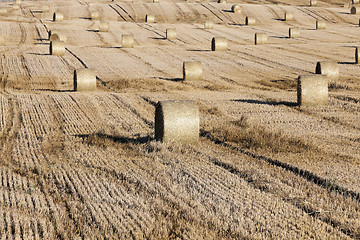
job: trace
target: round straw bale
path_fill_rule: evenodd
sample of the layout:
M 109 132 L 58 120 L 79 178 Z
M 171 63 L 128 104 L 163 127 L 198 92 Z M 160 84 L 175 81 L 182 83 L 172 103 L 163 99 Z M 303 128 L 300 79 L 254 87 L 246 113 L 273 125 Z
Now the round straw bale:
M 12 8 L 16 10 L 20 9 L 20 4 L 13 4 Z
M 17 4 L 21 4 L 21 0 L 16 0 L 15 3 Z
M 8 14 L 8 10 L 4 8 L 0 8 L 0 15 L 7 15 Z
M 95 70 L 86 68 L 82 68 L 84 69 L 78 69 L 74 70 L 74 91 L 92 91 L 96 90 L 96 77 Z
M 202 78 L 202 66 L 201 62 L 197 61 L 190 61 L 188 62 L 184 62 L 183 65 L 183 79 L 184 81 L 191 80 L 189 81 L 197 80 L 201 80 Z
M 5 45 L 5 37 L 2 35 L 0 35 L 0 44 L 1 46 Z
M 159 3 L 159 0 L 153 0 L 153 3 Z
M 217 0 L 217 3 L 226 3 L 228 1 L 224 0 Z
M 44 12 L 49 12 L 50 10 L 50 5 L 46 4 L 45 4 L 43 5 L 42 6 L 41 10 L 44 14 Z
M 99 27 L 99 32 L 108 32 L 109 30 L 109 22 L 101 21 Z
M 317 0 L 310 0 L 310 6 L 316 6 L 317 4 Z
M 50 55 L 54 55 L 63 56 L 65 53 L 65 47 L 64 42 L 56 40 L 55 41 L 51 41 L 50 44 Z
M 360 7 L 356 7 L 354 5 L 351 9 L 351 14 L 359 14 L 360 12 Z
M 62 13 L 56 12 L 53 14 L 53 21 L 56 22 L 63 21 L 64 17 L 64 15 Z
M 339 79 L 339 72 L 338 63 L 334 61 L 319 61 L 318 63 L 317 61 L 315 72 L 317 74 L 325 75 L 331 80 L 335 81 Z
M 352 4 L 359 4 L 360 2 L 359 0 L 352 0 Z
M 166 38 L 169 40 L 174 40 L 178 37 L 177 36 L 176 28 L 170 28 L 166 29 Z
M 252 17 L 248 17 L 248 15 L 245 19 L 245 24 L 248 25 L 255 25 L 256 23 L 256 19 Z
M 255 33 L 255 45 L 259 45 L 266 44 L 268 42 L 267 35 L 266 33 Z
M 323 75 L 301 75 L 298 77 L 297 94 L 297 101 L 298 105 L 302 106 L 306 106 L 327 105 L 328 103 L 328 78 Z
M 208 19 L 206 21 L 205 19 L 204 25 L 204 29 L 213 29 L 214 25 L 213 21 L 212 21 Z
M 152 15 L 147 14 L 145 18 L 145 22 L 150 23 L 154 23 L 155 21 L 155 17 L 156 16 Z
M 214 51 L 226 51 L 227 49 L 227 39 L 222 37 L 213 37 L 212 39 L 211 46 L 211 50 Z
M 135 43 L 134 36 L 132 35 L 122 35 L 122 48 L 133 48 L 134 46 L 134 41 Z
M 97 20 L 100 19 L 100 12 L 98 11 L 92 11 L 90 14 L 90 18 L 93 20 Z
M 157 105 L 155 111 L 155 138 L 157 141 L 168 142 L 174 141 L 186 144 L 193 144 L 198 143 L 199 139 L 199 125 L 200 121 L 199 116 L 199 110 L 198 106 L 195 101 L 173 100 L 167 101 L 160 101 Z
M 67 39 L 66 35 L 57 31 L 51 31 L 51 34 L 49 40 L 52 41 L 58 40 L 59 41 L 66 42 L 67 40 Z
M 241 13 L 242 11 L 242 7 L 240 5 L 236 4 L 234 5 L 232 5 L 231 10 L 233 13 Z
M 325 30 L 326 28 L 326 22 L 322 20 L 316 20 L 316 29 L 319 30 Z
M 293 28 L 289 28 L 289 38 L 298 38 L 300 37 L 300 33 L 299 28 L 295 27 L 291 27 Z
M 287 21 L 291 21 L 295 18 L 293 18 L 293 14 L 288 12 L 285 12 L 284 16 L 284 20 Z

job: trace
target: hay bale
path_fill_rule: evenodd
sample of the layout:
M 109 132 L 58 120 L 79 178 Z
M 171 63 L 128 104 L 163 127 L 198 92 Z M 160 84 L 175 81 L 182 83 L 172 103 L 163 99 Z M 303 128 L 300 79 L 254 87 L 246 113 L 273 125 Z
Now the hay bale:
M 259 45 L 266 44 L 268 42 L 268 38 L 266 33 L 255 33 L 255 45 Z
M 50 55 L 52 55 L 63 56 L 65 53 L 65 46 L 64 42 L 56 40 L 55 41 L 51 41 L 50 44 Z
M 295 27 L 291 27 L 293 28 L 289 28 L 289 38 L 298 38 L 300 37 L 300 33 L 299 28 Z
M 150 23 L 154 23 L 155 21 L 155 17 L 156 16 L 152 15 L 147 14 L 145 18 L 145 22 Z
M 183 80 L 189 81 L 200 80 L 202 79 L 202 63 L 198 61 L 190 61 L 188 62 L 184 62 L 183 65 Z
M 232 5 L 231 10 L 233 13 L 241 13 L 242 11 L 242 7 L 240 5 L 236 4 L 234 5 Z
M 160 101 L 157 105 L 155 111 L 155 137 L 156 141 L 169 142 L 173 141 L 178 142 L 185 144 L 193 144 L 198 143 L 199 139 L 199 125 L 200 121 L 199 116 L 199 109 L 195 101 L 173 100 L 167 101 Z
M 245 19 L 245 25 L 255 25 L 256 23 L 256 19 L 252 17 L 248 17 L 248 15 Z
M 358 58 L 359 50 L 357 46 L 355 49 L 355 63 L 358 64 L 359 64 L 359 56 Z
M 227 1 L 225 0 L 217 0 L 217 3 L 227 3 Z
M 97 20 L 100 19 L 100 12 L 98 11 L 92 11 L 90 14 L 90 18 L 93 20 Z
M 159 3 L 159 0 L 153 0 L 153 3 Z
M 176 40 L 177 36 L 176 28 L 169 28 L 167 29 L 166 30 L 166 38 L 169 40 Z
M 317 61 L 315 72 L 317 74 L 326 75 L 329 79 L 330 80 L 335 81 L 339 80 L 339 72 L 338 63 L 334 61 L 319 61 L 318 63 Z
M 360 2 L 359 0 L 352 0 L 352 4 L 359 4 Z
M 204 29 L 213 29 L 214 28 L 214 24 L 213 21 L 212 21 L 208 19 L 206 21 L 205 19 L 204 25 Z
M 292 13 L 286 12 L 285 11 L 284 18 L 285 21 L 290 21 L 294 20 L 293 15 Z
M 222 37 L 213 37 L 212 39 L 211 46 L 211 50 L 214 51 L 226 51 L 227 49 L 227 39 Z
M 351 14 L 356 14 L 356 15 L 360 13 L 360 7 L 357 7 L 353 6 L 350 11 L 351 11 Z
M 316 29 L 319 30 L 325 30 L 326 28 L 326 22 L 322 20 L 316 20 Z
M 12 9 L 16 10 L 20 9 L 20 4 L 13 4 L 12 7 Z
M 122 48 L 133 48 L 134 46 L 134 41 L 135 43 L 134 36 L 132 35 L 122 35 Z
M 56 12 L 53 14 L 53 21 L 56 22 L 63 21 L 64 17 L 64 15 L 62 13 Z
M 50 35 L 51 33 L 49 40 L 52 41 L 57 41 L 55 40 L 65 42 L 67 41 L 67 39 L 66 35 L 57 31 L 50 31 Z
M 21 4 L 21 0 L 16 0 L 15 3 L 20 5 Z
M 48 12 L 50 12 L 50 5 L 46 4 L 44 5 L 42 5 L 41 10 L 43 13 Z
M 8 14 L 8 10 L 4 8 L 0 8 L 0 15 L 7 15 Z
M 317 6 L 317 0 L 310 0 L 310 6 Z
M 99 32 L 108 32 L 109 30 L 109 22 L 101 21 L 99 27 Z
M 74 91 L 92 91 L 96 90 L 96 75 L 95 70 L 86 68 L 82 68 L 84 69 L 78 69 L 74 70 Z
M 298 77 L 297 94 L 297 102 L 299 106 L 306 106 L 327 105 L 328 103 L 328 78 L 323 75 L 301 75 Z

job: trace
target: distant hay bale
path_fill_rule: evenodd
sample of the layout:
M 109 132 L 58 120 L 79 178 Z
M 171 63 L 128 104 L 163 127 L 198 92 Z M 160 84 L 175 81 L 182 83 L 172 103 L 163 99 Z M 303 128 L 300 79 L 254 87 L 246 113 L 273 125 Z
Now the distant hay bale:
M 199 109 L 195 101 L 173 100 L 167 101 L 160 101 L 157 105 L 155 111 L 155 138 L 157 141 L 168 142 L 174 141 L 175 142 L 179 142 L 185 144 L 194 144 L 198 143 L 199 139 L 199 125 L 200 121 L 199 116 Z
M 187 62 L 184 62 L 183 65 L 183 79 L 184 81 L 188 81 L 201 80 L 202 78 L 202 63 L 198 61 L 191 61 Z
M 134 41 L 135 43 L 134 36 L 132 35 L 122 35 L 122 48 L 133 48 L 134 46 Z
M 8 14 L 8 10 L 4 8 L 0 8 L 0 15 L 7 15 Z
M 317 0 L 310 0 L 310 6 L 317 6 Z
M 58 31 L 52 31 L 50 32 L 50 36 L 49 40 L 52 41 L 57 41 L 55 40 L 65 42 L 67 41 L 67 38 L 65 34 L 61 33 Z
M 291 27 L 293 28 L 289 28 L 289 38 L 298 38 L 300 37 L 300 33 L 299 28 L 295 27 Z
M 217 3 L 226 3 L 228 1 L 224 0 L 217 0 Z
M 86 68 L 82 68 L 84 69 L 78 69 L 74 70 L 74 91 L 92 91 L 96 90 L 96 75 L 95 70 Z
M 99 32 L 108 32 L 109 30 L 109 22 L 101 21 L 99 27 Z
M 15 10 L 21 9 L 20 8 L 20 4 L 13 4 L 12 8 Z
M 97 20 L 100 19 L 100 12 L 98 11 L 92 11 L 90 14 L 90 18 L 93 20 Z
M 355 50 L 355 63 L 358 64 L 359 64 L 359 55 L 358 57 L 359 53 L 359 49 L 358 48 L 360 47 L 356 47 Z
M 255 25 L 256 23 L 256 19 L 252 17 L 247 16 L 245 19 L 245 25 Z
M 293 15 L 292 13 L 286 12 L 285 11 L 284 18 L 285 21 L 290 21 L 294 20 Z
M 53 15 L 53 20 L 54 22 L 58 22 L 63 21 L 64 17 L 64 15 L 63 14 L 59 12 L 55 12 Z
M 319 30 L 325 30 L 326 28 L 326 22 L 322 20 L 316 20 L 316 29 Z
M 15 3 L 17 4 L 21 4 L 21 0 L 16 0 Z
M 204 29 L 213 29 L 214 28 L 214 24 L 213 21 L 212 21 L 208 19 L 206 21 L 205 19 L 204 25 Z
M 154 23 L 155 21 L 155 17 L 156 16 L 152 15 L 147 14 L 145 18 L 145 22 L 150 23 Z
M 267 44 L 268 41 L 268 37 L 266 33 L 255 33 L 255 45 L 258 45 Z
M 222 37 L 213 37 L 212 39 L 211 46 L 211 50 L 214 51 L 226 51 L 227 49 L 227 39 Z
M 328 78 L 323 75 L 301 75 L 298 77 L 297 94 L 297 102 L 299 106 L 306 106 L 327 105 L 328 103 Z
M 65 46 L 64 42 L 56 40 L 55 41 L 51 41 L 50 44 L 50 55 L 52 55 L 63 56 L 65 53 Z
M 326 75 L 329 79 L 330 80 L 336 81 L 339 80 L 339 72 L 338 63 L 334 61 L 319 61 L 318 63 L 317 61 L 315 72 L 317 74 Z
M 354 5 L 351 9 L 351 14 L 356 14 L 357 16 L 360 12 L 360 7 L 355 7 Z
M 167 29 L 166 30 L 166 38 L 169 40 L 176 40 L 177 36 L 176 28 L 169 28 Z
M 153 0 L 153 3 L 159 3 L 159 0 Z
M 41 10 L 43 13 L 48 12 L 50 12 L 50 5 L 44 4 L 46 5 L 42 5 Z
M 241 13 L 242 11 L 242 7 L 240 5 L 236 4 L 234 5 L 232 5 L 231 10 L 233 13 Z
M 352 0 L 352 4 L 359 4 L 360 2 L 359 0 Z

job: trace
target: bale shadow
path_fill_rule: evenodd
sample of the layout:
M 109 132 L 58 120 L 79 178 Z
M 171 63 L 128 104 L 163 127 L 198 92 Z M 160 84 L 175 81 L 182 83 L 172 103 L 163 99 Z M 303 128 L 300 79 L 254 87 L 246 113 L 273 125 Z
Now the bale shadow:
M 88 139 L 92 136 L 94 136 L 100 139 L 109 140 L 115 143 L 125 143 L 140 144 L 144 144 L 154 139 L 150 136 L 150 135 L 142 137 L 135 137 L 115 136 L 110 135 L 102 133 L 95 133 L 91 134 L 82 134 L 72 135 L 79 138 L 81 138 L 84 140 Z
M 235 99 L 230 101 L 239 102 L 254 104 L 267 105 L 274 106 L 283 105 L 287 106 L 292 107 L 298 106 L 299 105 L 295 102 L 282 101 L 278 102 L 272 101 L 266 101 L 268 102 L 258 100 L 250 99 Z
M 285 22 L 285 19 L 277 18 L 272 18 L 273 20 Z
M 63 90 L 49 89 L 30 89 L 33 91 L 37 91 L 52 92 L 58 92 L 62 93 L 69 92 L 76 92 L 73 90 Z
M 233 11 L 231 10 L 221 10 L 221 11 L 229 13 L 233 13 Z
M 164 37 L 149 37 L 150 39 L 157 40 L 166 40 L 166 38 Z
M 85 31 L 92 32 L 99 32 L 99 30 L 87 30 Z
M 343 65 L 357 65 L 357 63 L 355 62 L 337 62 L 338 64 Z
M 88 17 L 79 17 L 79 19 L 88 20 L 92 20 L 92 18 Z
M 27 53 L 31 55 L 42 56 L 47 56 L 52 54 L 49 53 L 44 53 L 46 54 L 42 53 Z
M 209 52 L 212 50 L 199 50 L 193 49 L 191 50 L 187 50 L 185 51 L 196 52 Z
M 163 80 L 175 82 L 182 82 L 185 80 L 182 78 L 166 78 L 160 77 L 157 79 Z

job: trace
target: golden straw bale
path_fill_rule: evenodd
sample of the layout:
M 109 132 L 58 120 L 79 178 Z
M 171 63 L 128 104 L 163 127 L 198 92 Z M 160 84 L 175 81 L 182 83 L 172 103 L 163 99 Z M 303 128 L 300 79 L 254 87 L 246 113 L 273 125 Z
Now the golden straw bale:
M 326 28 L 326 22 L 322 20 L 316 20 L 316 29 L 319 30 L 325 30 Z
M 190 61 L 188 62 L 184 62 L 183 65 L 183 80 L 191 80 L 189 81 L 196 80 L 201 80 L 202 78 L 202 63 L 198 61 Z
M 74 70 L 74 91 L 92 91 L 96 90 L 96 75 L 95 70 L 86 68 L 82 68 L 84 69 L 78 69 Z
M 228 1 L 224 0 L 217 0 L 217 3 L 226 3 Z
M 301 75 L 298 77 L 297 94 L 297 101 L 298 105 L 302 106 L 306 106 L 327 105 L 328 103 L 328 78 L 323 75 Z
M 245 25 L 255 25 L 256 23 L 256 19 L 252 17 L 247 16 L 245 19 Z
M 292 13 L 286 12 L 284 15 L 284 20 L 286 21 L 290 21 L 294 20 L 293 15 Z
M 56 40 L 55 41 L 51 41 L 50 44 L 50 55 L 54 55 L 63 56 L 65 53 L 65 46 L 64 42 Z
M 64 15 L 63 14 L 59 12 L 55 12 L 53 15 L 53 21 L 56 22 L 63 21 L 64 19 Z
M 211 50 L 214 51 L 226 51 L 227 49 L 227 39 L 222 37 L 213 37 L 211 43 Z
M 330 80 L 335 81 L 339 80 L 339 72 L 338 63 L 335 61 L 319 61 L 318 63 L 317 61 L 315 72 L 317 74 L 326 75 L 329 79 Z
M 310 0 L 310 6 L 317 6 L 317 0 Z
M 255 45 L 259 45 L 266 44 L 268 41 L 268 37 L 266 33 L 255 33 Z
M 60 32 L 55 30 L 54 32 L 54 30 L 49 33 L 51 34 L 49 40 L 52 41 L 58 40 L 59 41 L 66 42 L 67 40 L 67 38 L 65 34 L 61 33 Z
M 167 29 L 166 30 L 166 38 L 169 40 L 176 40 L 177 36 L 176 28 L 169 28 Z
M 208 19 L 206 21 L 205 19 L 204 25 L 204 29 L 213 29 L 214 28 L 214 24 L 213 21 L 212 21 Z
M 198 143 L 199 139 L 199 110 L 198 106 L 195 101 L 173 100 L 163 101 L 158 102 L 155 112 L 155 138 L 157 141 L 168 142 L 173 142 L 171 141 L 179 142 L 185 144 L 194 144 Z
M 122 48 L 133 48 L 134 46 L 134 41 L 135 43 L 134 36 L 130 34 L 128 35 L 122 35 Z
M 351 14 L 357 14 L 355 15 L 360 14 L 360 7 L 356 7 L 354 5 L 351 9 Z
M 147 14 L 145 18 L 145 22 L 150 23 L 154 23 L 155 21 L 155 17 L 156 16 L 152 15 Z
M 233 13 L 241 13 L 242 11 L 242 7 L 240 5 L 236 4 L 234 5 L 232 5 L 231 10 Z
M 153 0 L 153 3 L 159 3 L 159 0 Z
M 359 0 L 352 0 L 352 4 L 359 4 L 360 2 Z
M 289 27 L 289 38 L 298 38 L 300 37 L 300 33 L 299 28 L 295 27 L 291 27 L 290 29 Z
M 99 27 L 99 32 L 108 32 L 109 30 L 109 22 L 101 21 Z

